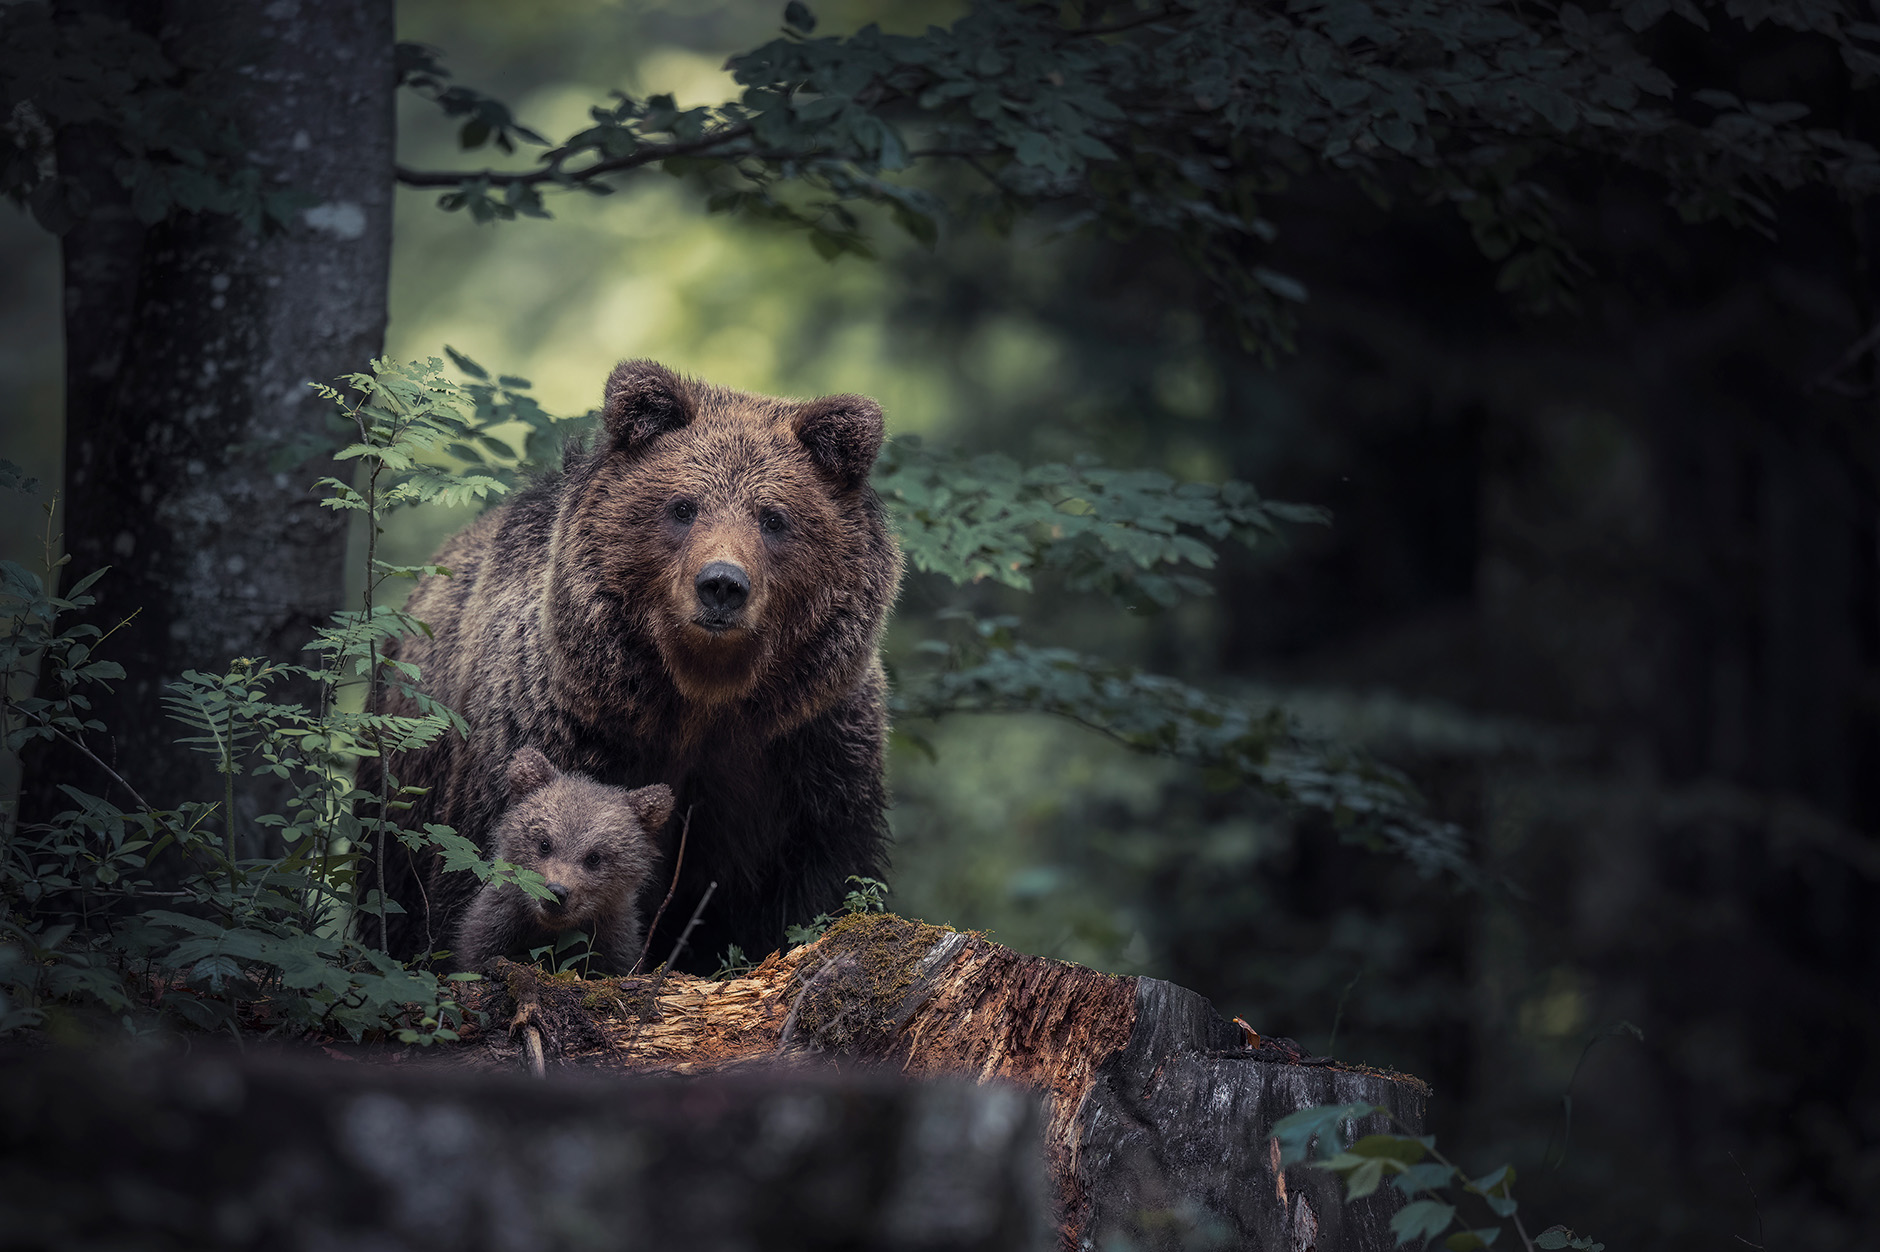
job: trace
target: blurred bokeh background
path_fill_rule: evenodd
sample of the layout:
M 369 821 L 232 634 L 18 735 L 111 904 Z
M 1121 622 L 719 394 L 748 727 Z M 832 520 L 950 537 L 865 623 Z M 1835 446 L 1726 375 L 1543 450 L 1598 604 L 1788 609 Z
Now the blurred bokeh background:
M 1288 266 L 1310 289 L 1296 354 L 1270 367 L 1244 350 L 1181 259 L 1156 244 L 959 227 L 929 251 L 880 224 L 877 260 L 820 261 L 799 235 L 711 216 L 682 182 L 647 173 L 610 198 L 553 201 L 554 220 L 482 226 L 400 191 L 388 353 L 400 359 L 459 352 L 529 380 L 550 411 L 585 411 L 615 360 L 644 355 L 717 383 L 787 395 L 859 390 L 884 403 L 891 433 L 1033 461 L 1084 453 L 1330 507 L 1336 523 L 1225 560 L 1211 597 L 1143 616 L 1043 585 L 1032 595 L 909 577 L 889 660 L 950 607 L 1022 614 L 1029 638 L 1077 647 L 1213 689 L 1271 694 L 1307 722 L 1408 771 L 1501 885 L 1484 893 L 1432 878 L 1262 801 L 1047 718 L 977 717 L 902 728 L 893 762 L 896 911 L 979 930 L 1022 950 L 1189 985 L 1266 1032 L 1431 1081 L 1432 1130 L 1468 1165 L 1516 1164 L 1526 1211 L 1597 1233 L 1611 1248 L 1860 1247 L 1880 1211 L 1880 1003 L 1873 908 L 1880 899 L 1880 599 L 1871 412 L 1808 389 L 1853 337 L 1841 279 L 1802 228 L 1775 243 L 1721 226 L 1685 229 L 1646 189 L 1589 178 L 1583 190 L 1601 267 L 1576 312 L 1524 315 L 1495 290 L 1494 272 L 1449 208 L 1381 210 L 1353 188 L 1304 182 L 1275 212 Z M 614 86 L 702 104 L 735 94 L 723 58 L 772 37 L 781 7 L 767 1 L 401 0 L 399 36 L 440 46 L 459 78 L 504 99 L 537 131 L 566 134 Z M 60 400 L 57 244 L 21 214 L 0 214 L 0 391 L 7 457 L 57 482 Z M 919 29 L 954 5 L 819 4 L 823 29 Z M 400 160 L 418 167 L 460 164 L 452 129 L 421 101 L 407 101 Z M 400 519 L 392 559 L 420 559 L 468 517 L 441 510 Z M 33 505 L 2 497 L 7 555 L 31 541 Z

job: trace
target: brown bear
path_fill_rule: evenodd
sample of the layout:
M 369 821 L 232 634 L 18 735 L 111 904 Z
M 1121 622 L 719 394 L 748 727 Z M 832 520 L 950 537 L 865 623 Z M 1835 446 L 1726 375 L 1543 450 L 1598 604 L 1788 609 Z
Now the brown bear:
M 649 879 L 658 852 L 653 838 L 669 818 L 674 796 L 663 783 L 631 790 L 602 785 L 584 776 L 559 772 L 537 748 L 524 747 L 511 758 L 505 774 L 510 802 L 488 840 L 491 855 L 542 875 L 553 898 L 535 898 L 513 884 L 488 883 L 478 891 L 458 928 L 453 954 L 460 969 L 478 969 L 496 956 L 527 952 L 572 929 L 589 930 L 595 968 L 618 974 L 628 973 L 640 954 L 643 929 L 636 897 Z
M 449 541 L 434 560 L 452 574 L 422 579 L 407 610 L 430 629 L 397 642 L 396 659 L 419 666 L 421 692 L 462 713 L 470 729 L 389 761 L 399 784 L 428 788 L 400 824 L 446 823 L 485 846 L 504 806 L 503 765 L 522 744 L 537 745 L 556 766 L 613 787 L 670 786 L 677 816 L 659 838 L 664 865 L 673 866 L 687 820 L 690 834 L 671 909 L 649 942 L 661 961 L 712 881 L 719 886 L 689 943 L 685 965 L 708 968 L 731 943 L 754 955 L 780 946 L 786 926 L 838 907 L 849 875 L 884 876 L 886 688 L 876 644 L 901 576 L 901 556 L 868 478 L 884 435 L 881 409 L 870 399 L 846 394 L 803 402 L 754 395 L 684 379 L 649 361 L 620 364 L 606 383 L 600 431 L 589 448 L 571 448 L 562 466 Z M 391 919 L 390 949 L 405 958 L 433 950 L 474 894 L 475 881 L 393 841 L 387 848 L 386 893 L 406 910 Z M 381 704 L 389 712 L 416 712 L 413 698 L 400 692 Z

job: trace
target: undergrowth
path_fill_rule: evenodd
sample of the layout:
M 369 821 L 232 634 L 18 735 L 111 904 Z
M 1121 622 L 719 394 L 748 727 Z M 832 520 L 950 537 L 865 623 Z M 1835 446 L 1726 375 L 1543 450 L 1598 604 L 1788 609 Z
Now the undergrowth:
M 434 566 L 397 566 L 378 559 L 376 539 L 392 510 L 425 503 L 458 504 L 500 495 L 531 458 L 530 441 L 553 434 L 519 379 L 497 379 L 453 353 L 469 384 L 447 381 L 440 360 L 400 366 L 384 360 L 319 392 L 332 400 L 349 439 L 336 457 L 359 465 L 356 480 L 321 479 L 325 507 L 363 512 L 368 518 L 365 595 L 318 631 L 305 664 L 236 657 L 220 674 L 188 670 L 163 696 L 181 742 L 212 758 L 221 791 L 163 809 L 145 800 L 151 780 L 120 777 L 107 763 L 109 729 L 92 715 L 91 693 L 126 677 L 104 654 L 112 632 L 83 619 L 102 568 L 54 590 L 71 558 L 59 551 L 55 501 L 48 504 L 40 568 L 0 562 L 0 736 L 12 754 L 51 741 L 88 762 L 97 792 L 68 777 L 56 785 L 69 807 L 39 824 L 0 814 L 0 1033 L 106 1019 L 135 1034 L 176 1024 L 210 1031 L 387 1039 L 422 1045 L 456 1038 L 464 1019 L 455 984 L 476 976 L 405 965 L 371 942 L 398 904 L 363 886 L 362 859 L 382 856 L 392 840 L 440 851 L 447 866 L 545 895 L 539 874 L 481 857 L 474 843 L 442 825 L 407 832 L 396 824 L 412 797 L 388 772 L 376 795 L 354 787 L 360 759 L 391 756 L 465 729 L 460 716 L 416 692 L 417 668 L 384 655 L 386 641 L 423 626 L 377 600 L 387 581 L 438 572 Z M 282 809 L 253 818 L 275 855 L 244 858 L 240 792 L 262 775 L 287 782 Z M 390 683 L 414 693 L 418 716 L 381 715 L 375 694 Z M 519 449 L 491 434 L 491 427 L 520 421 L 530 437 Z M 18 489 L 32 487 L 7 465 L 0 480 Z

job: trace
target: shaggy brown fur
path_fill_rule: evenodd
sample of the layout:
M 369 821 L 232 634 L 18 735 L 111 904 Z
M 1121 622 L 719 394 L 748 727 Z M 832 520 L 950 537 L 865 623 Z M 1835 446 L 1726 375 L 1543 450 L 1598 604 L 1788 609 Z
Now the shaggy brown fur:
M 689 964 L 708 967 L 733 942 L 755 955 L 779 946 L 786 926 L 836 908 L 850 874 L 883 875 L 885 682 L 876 654 L 878 635 L 899 583 L 901 558 L 867 478 L 883 437 L 879 406 L 857 395 L 795 403 L 683 380 L 650 361 L 621 364 L 606 382 L 602 432 L 591 451 L 573 450 L 561 470 L 454 537 L 434 559 L 454 574 L 422 581 L 408 608 L 434 632 L 400 640 L 396 657 L 421 666 L 423 691 L 459 711 L 471 725 L 467 742 L 453 735 L 391 763 L 399 783 L 431 788 L 402 823 L 443 822 L 484 843 L 503 806 L 503 765 L 519 745 L 536 744 L 557 766 L 618 787 L 665 782 L 692 826 L 681 878 L 661 935 L 647 936 L 660 959 L 711 880 L 720 886 L 689 947 Z M 408 912 L 393 919 L 392 950 L 405 957 L 433 949 L 475 886 L 392 845 L 387 890 Z M 732 566 L 748 584 L 740 594 L 708 587 L 709 569 Z M 670 866 L 682 821 L 672 822 L 660 842 Z M 402 695 L 386 702 L 390 711 L 414 711 Z
M 477 892 L 458 929 L 453 955 L 459 969 L 478 969 L 499 955 L 521 955 L 571 929 L 589 929 L 594 968 L 617 974 L 629 973 L 641 950 L 642 924 L 635 898 L 649 879 L 658 854 L 653 836 L 667 823 L 674 798 L 663 783 L 631 790 L 599 784 L 579 774 L 562 774 L 533 746 L 517 751 L 506 772 L 510 804 L 489 838 L 490 851 L 498 858 L 542 874 L 555 899 L 539 900 L 512 884 L 489 883 Z

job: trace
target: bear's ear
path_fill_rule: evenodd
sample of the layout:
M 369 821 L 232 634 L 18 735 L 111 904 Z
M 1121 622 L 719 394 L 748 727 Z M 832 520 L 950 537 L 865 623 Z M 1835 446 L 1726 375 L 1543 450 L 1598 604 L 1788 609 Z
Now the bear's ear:
M 664 433 L 682 428 L 692 421 L 694 413 L 688 389 L 677 375 L 648 359 L 621 362 L 611 373 L 605 387 L 602 415 L 605 428 L 618 447 L 633 447 Z
M 798 407 L 793 416 L 795 431 L 818 467 L 833 478 L 843 490 L 855 488 L 865 482 L 880 451 L 883 435 L 883 415 L 880 406 L 870 398 L 854 395 L 836 395 L 807 402 Z
M 648 836 L 655 834 L 666 824 L 674 806 L 674 796 L 669 787 L 663 784 L 654 784 L 633 790 L 626 797 L 627 804 L 634 812 Z
M 506 770 L 510 801 L 519 800 L 538 790 L 559 776 L 559 772 L 541 751 L 531 746 L 519 749 L 512 757 Z

